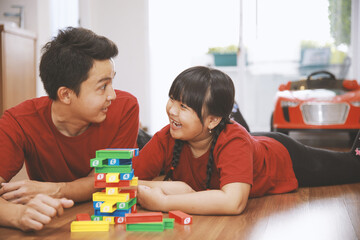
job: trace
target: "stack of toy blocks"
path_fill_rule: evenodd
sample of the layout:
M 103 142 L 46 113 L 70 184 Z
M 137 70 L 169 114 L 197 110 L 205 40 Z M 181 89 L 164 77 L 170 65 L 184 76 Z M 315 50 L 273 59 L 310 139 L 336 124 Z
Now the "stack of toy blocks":
M 98 192 L 93 194 L 93 204 L 95 212 L 91 219 L 94 221 L 108 221 L 112 224 L 120 224 L 124 223 L 124 218 L 126 213 L 136 212 L 136 196 L 137 192 L 136 189 L 129 189 L 129 187 L 136 186 L 138 185 L 138 178 L 134 176 L 134 171 L 132 167 L 132 158 L 138 155 L 138 149 L 105 149 L 96 151 L 96 158 L 90 160 L 90 166 L 95 168 L 95 188 L 105 188 L 105 192 Z
M 91 216 L 91 219 L 78 219 L 71 224 L 71 231 L 104 231 L 109 230 L 109 224 L 121 224 L 125 223 L 125 213 L 136 213 L 136 198 L 137 190 L 130 188 L 138 185 L 138 178 L 134 176 L 134 171 L 132 167 L 132 158 L 138 155 L 138 149 L 103 149 L 96 151 L 96 157 L 90 160 L 90 166 L 95 168 L 95 180 L 94 184 L 95 188 L 104 188 L 104 191 L 93 193 L 93 199 L 94 215 Z M 98 226 L 105 226 L 99 230 L 95 230 L 98 222 Z

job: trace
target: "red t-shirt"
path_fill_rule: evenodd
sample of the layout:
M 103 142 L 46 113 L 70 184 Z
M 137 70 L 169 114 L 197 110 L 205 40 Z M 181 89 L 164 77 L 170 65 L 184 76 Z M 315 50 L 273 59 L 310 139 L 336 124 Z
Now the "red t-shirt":
M 287 149 L 280 143 L 272 138 L 252 136 L 241 126 L 236 123 L 226 125 L 226 128 L 219 136 L 213 152 L 214 158 L 214 163 L 211 184 L 211 189 L 219 189 L 228 183 L 239 182 L 247 183 L 252 185 L 250 197 L 256 197 L 268 194 L 272 194 L 288 192 L 297 189 L 298 183 L 293 170 L 291 160 Z M 135 171 L 135 175 L 140 179 L 149 180 L 159 175 L 160 171 L 164 169 L 166 174 L 170 169 L 173 149 L 175 141 L 171 136 L 168 125 L 154 135 L 145 147 L 140 152 L 139 156 L 133 159 L 133 166 Z M 188 145 L 184 144 L 178 164 L 173 173 L 173 180 L 187 182 L 195 191 L 205 190 L 206 182 L 206 167 L 209 157 L 210 151 L 197 158 L 194 158 Z
M 139 108 L 137 100 L 133 95 L 123 91 L 116 90 L 117 97 L 112 102 L 108 110 L 106 119 L 102 123 L 96 124 L 91 124 L 87 130 L 78 136 L 72 137 L 65 136 L 59 132 L 53 123 L 51 117 L 51 110 L 52 100 L 47 97 L 42 97 L 28 100 L 4 112 L 0 120 L 0 176 L 8 181 L 20 170 L 25 160 L 28 175 L 30 179 L 34 180 L 55 182 L 66 181 L 72 181 L 79 178 L 87 176 L 91 171 L 90 164 L 90 159 L 95 157 L 96 150 L 107 148 L 132 148 L 136 146 L 139 122 Z

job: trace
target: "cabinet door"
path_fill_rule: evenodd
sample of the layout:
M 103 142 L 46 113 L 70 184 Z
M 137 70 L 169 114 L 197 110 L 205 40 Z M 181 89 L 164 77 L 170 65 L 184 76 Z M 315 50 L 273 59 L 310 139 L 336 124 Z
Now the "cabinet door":
M 1 78 L 2 82 L 2 105 L 1 114 L 7 109 L 16 105 L 25 100 L 36 97 L 36 77 L 35 54 L 35 38 L 9 31 L 2 31 L 1 34 L 2 70 Z

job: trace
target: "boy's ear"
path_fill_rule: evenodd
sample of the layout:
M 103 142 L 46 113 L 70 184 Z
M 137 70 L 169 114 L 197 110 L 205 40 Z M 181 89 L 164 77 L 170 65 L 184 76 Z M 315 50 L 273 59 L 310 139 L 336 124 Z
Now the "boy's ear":
M 74 95 L 74 92 L 70 89 L 66 87 L 63 86 L 59 88 L 57 92 L 58 98 L 59 101 L 65 104 L 70 104 L 71 102 L 71 97 L 73 93 Z
M 209 122 L 208 127 L 209 129 L 213 129 L 221 122 L 222 118 L 217 116 L 210 115 L 209 118 Z

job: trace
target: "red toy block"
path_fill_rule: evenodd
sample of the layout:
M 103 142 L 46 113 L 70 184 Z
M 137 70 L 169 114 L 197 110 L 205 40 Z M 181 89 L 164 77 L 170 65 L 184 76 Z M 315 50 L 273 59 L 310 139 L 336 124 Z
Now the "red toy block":
M 91 218 L 89 214 L 85 213 L 79 213 L 81 214 L 77 214 L 76 217 L 76 221 L 91 221 Z
M 95 173 L 94 175 L 95 181 L 99 181 L 106 182 L 106 174 L 104 173 Z
M 163 220 L 163 216 L 161 212 L 149 212 L 147 213 L 133 213 L 125 214 L 125 218 L 126 224 L 135 223 L 154 222 L 162 222 Z
M 115 217 L 115 218 L 114 221 L 115 219 L 115 224 L 125 224 L 125 217 Z
M 135 189 L 122 189 L 118 192 L 121 193 L 129 193 L 130 198 L 134 198 L 137 197 L 137 190 Z
M 185 213 L 181 211 L 177 210 L 173 211 L 169 211 L 169 218 L 174 218 L 177 223 L 184 225 L 192 224 L 192 216 Z
M 137 206 L 135 203 L 131 208 L 131 213 L 137 213 Z

